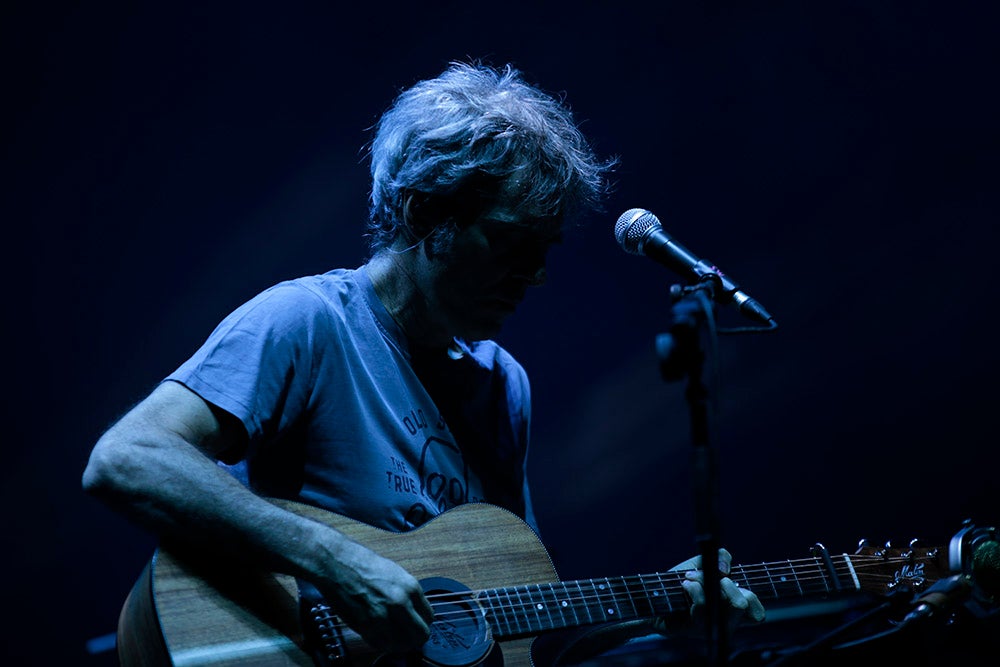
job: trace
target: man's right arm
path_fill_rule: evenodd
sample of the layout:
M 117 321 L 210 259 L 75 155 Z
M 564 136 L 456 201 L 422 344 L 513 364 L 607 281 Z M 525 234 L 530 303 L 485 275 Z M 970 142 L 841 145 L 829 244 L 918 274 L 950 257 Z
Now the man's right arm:
M 240 446 L 247 436 L 238 419 L 215 408 L 179 383 L 165 381 L 103 434 L 94 447 L 83 475 L 83 489 L 154 533 L 233 560 L 238 560 L 310 580 L 327 598 L 343 620 L 376 649 L 390 652 L 414 649 L 425 641 L 433 614 L 416 580 L 397 564 L 378 555 L 330 527 L 282 509 L 253 493 L 216 463 L 216 457 L 222 452 Z

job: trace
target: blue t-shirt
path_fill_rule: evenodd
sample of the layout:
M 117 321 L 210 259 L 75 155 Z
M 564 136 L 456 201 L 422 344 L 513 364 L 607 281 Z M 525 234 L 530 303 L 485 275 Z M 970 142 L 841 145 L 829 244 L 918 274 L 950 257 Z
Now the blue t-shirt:
M 168 376 L 239 419 L 249 435 L 246 451 L 223 453 L 231 470 L 260 495 L 297 499 L 393 532 L 408 530 L 461 503 L 484 501 L 507 507 L 536 528 L 525 475 L 530 415 L 529 381 L 521 365 L 494 341 L 458 342 L 451 354 L 411 349 L 405 336 L 379 300 L 363 266 L 286 281 L 265 290 L 226 317 L 193 356 Z

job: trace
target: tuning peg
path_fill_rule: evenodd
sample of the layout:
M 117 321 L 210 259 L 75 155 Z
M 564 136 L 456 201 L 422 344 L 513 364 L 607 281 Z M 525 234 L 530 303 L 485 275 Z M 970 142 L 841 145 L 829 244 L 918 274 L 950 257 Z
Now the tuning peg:
M 887 559 L 889 558 L 889 549 L 891 549 L 891 542 L 887 541 L 881 549 L 876 549 L 873 554 L 873 555 Z

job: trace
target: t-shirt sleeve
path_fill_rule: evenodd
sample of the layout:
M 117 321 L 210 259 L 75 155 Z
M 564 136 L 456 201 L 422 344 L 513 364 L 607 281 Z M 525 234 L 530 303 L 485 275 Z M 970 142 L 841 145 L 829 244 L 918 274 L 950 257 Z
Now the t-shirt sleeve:
M 245 427 L 251 443 L 277 432 L 295 422 L 307 407 L 315 372 L 315 341 L 329 329 L 329 319 L 321 298 L 301 285 L 282 283 L 266 290 L 235 310 L 220 323 L 197 351 L 166 379 L 181 383 L 209 402 L 237 417 Z

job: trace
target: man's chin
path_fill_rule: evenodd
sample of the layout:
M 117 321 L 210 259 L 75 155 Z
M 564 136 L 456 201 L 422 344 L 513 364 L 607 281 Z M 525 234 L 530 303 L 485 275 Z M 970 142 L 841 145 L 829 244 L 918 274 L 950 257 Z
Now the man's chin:
M 464 333 L 457 336 L 471 341 L 491 339 L 496 337 L 502 329 L 504 321 L 509 314 L 502 317 L 485 318 L 476 322 L 468 322 L 461 328 Z

